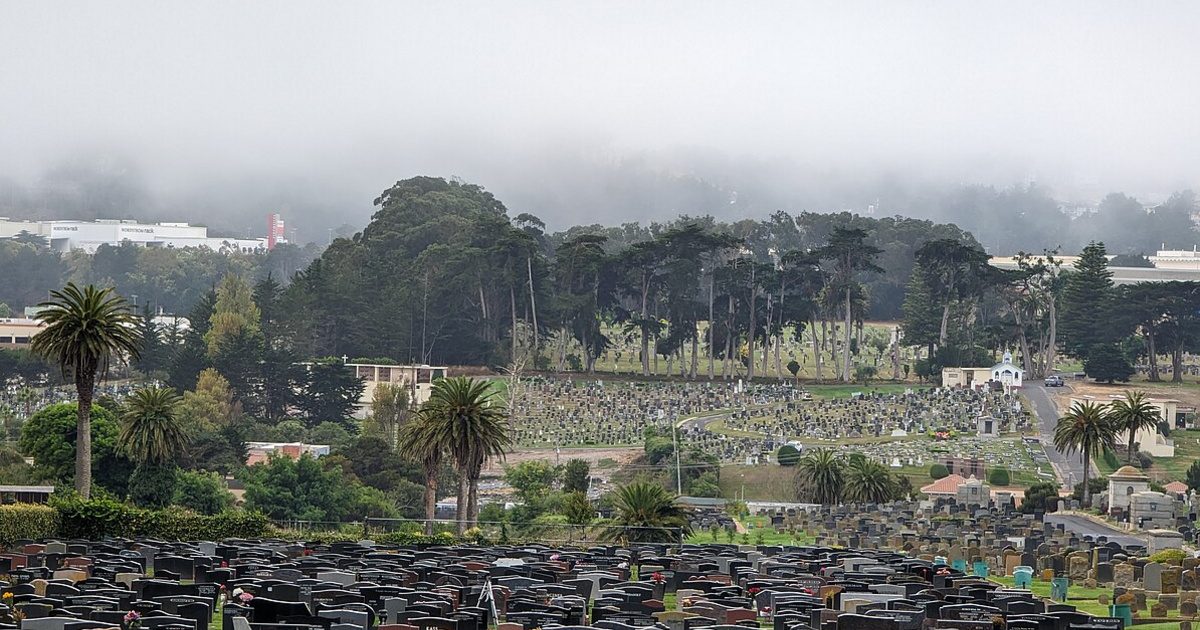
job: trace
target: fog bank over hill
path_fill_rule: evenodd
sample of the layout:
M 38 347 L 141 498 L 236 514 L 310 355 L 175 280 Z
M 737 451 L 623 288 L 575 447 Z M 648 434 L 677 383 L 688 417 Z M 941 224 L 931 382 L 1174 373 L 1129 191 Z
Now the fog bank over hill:
M 553 230 L 576 224 L 666 220 L 680 213 L 711 214 L 725 220 L 766 217 L 771 211 L 851 211 L 909 215 L 959 223 L 997 254 L 1059 245 L 1072 250 L 1097 233 L 1089 222 L 1070 226 L 1057 208 L 1098 207 L 1109 192 L 1124 192 L 1137 202 L 1110 201 L 1106 210 L 1134 220 L 1178 191 L 1200 187 L 1199 85 L 1193 80 L 1200 4 L 1163 2 L 1152 11 L 1120 2 L 1004 3 L 692 3 L 531 2 L 410 4 L 368 1 L 348 7 L 312 2 L 152 3 L 118 2 L 18 3 L 0 8 L 0 74 L 13 89 L 0 107 L 0 215 L 48 218 L 136 218 L 206 223 L 217 233 L 246 236 L 262 232 L 267 211 L 280 211 L 302 241 L 319 241 L 366 224 L 374 197 L 395 181 L 418 174 L 458 177 L 488 187 L 514 212 L 539 214 Z M 1143 249 L 1146 242 L 1131 240 L 1118 249 Z

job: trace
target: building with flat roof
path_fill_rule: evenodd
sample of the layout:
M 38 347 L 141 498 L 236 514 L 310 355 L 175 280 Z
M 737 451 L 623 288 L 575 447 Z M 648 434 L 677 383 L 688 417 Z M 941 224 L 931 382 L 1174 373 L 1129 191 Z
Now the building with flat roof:
M 34 335 L 41 331 L 42 325 L 40 321 L 28 318 L 0 318 L 0 348 L 28 348 Z
M 38 221 L 16 220 L 0 217 L 0 238 L 11 238 L 23 232 L 45 238 L 52 250 L 63 252 L 81 250 L 93 253 L 102 245 L 117 246 L 126 242 L 141 246 L 175 248 L 200 247 L 227 253 L 238 252 L 249 253 L 267 250 L 267 238 L 244 239 L 209 237 L 207 227 L 177 222 L 168 222 L 145 224 L 132 220 L 100 219 L 93 221 L 65 220 Z
M 364 388 L 356 415 L 364 418 L 374 399 L 375 391 L 379 384 L 384 383 L 395 385 L 402 385 L 409 390 L 410 404 L 420 405 L 429 399 L 433 382 L 446 376 L 447 367 L 441 366 L 380 364 L 370 363 L 349 363 L 345 365 L 354 371 L 355 375 L 364 382 Z

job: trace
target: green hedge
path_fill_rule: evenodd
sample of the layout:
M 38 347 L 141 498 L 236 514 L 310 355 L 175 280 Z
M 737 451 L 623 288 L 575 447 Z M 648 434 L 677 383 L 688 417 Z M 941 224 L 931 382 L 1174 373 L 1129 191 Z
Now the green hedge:
M 154 511 L 138 508 L 110 499 L 94 499 L 86 501 L 75 496 L 53 501 L 52 505 L 58 515 L 58 535 L 67 538 L 81 538 L 95 540 L 108 537 L 151 537 L 169 540 L 218 540 L 226 538 L 252 538 L 265 536 L 269 526 L 267 518 L 261 514 L 237 510 L 231 510 L 210 516 L 176 508 Z
M 8 546 L 21 539 L 37 540 L 54 536 L 59 528 L 59 520 L 57 511 L 47 505 L 29 504 L 13 504 L 9 505 L 0 505 L 0 545 Z

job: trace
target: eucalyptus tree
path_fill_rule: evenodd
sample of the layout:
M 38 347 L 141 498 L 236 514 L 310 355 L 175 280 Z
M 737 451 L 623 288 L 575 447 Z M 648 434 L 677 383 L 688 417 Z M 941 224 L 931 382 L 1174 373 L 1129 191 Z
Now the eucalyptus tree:
M 605 313 L 614 307 L 617 261 L 604 250 L 606 237 L 588 234 L 580 234 L 559 245 L 555 253 L 554 268 L 556 308 L 563 326 L 562 337 L 573 337 L 583 349 L 585 370 L 590 373 L 594 372 L 596 359 L 608 348 L 610 342 L 604 331 Z
M 939 302 L 942 309 L 938 340 L 938 347 L 946 346 L 951 308 L 956 302 L 982 293 L 982 281 L 988 267 L 988 256 L 979 246 L 952 239 L 938 239 L 927 242 L 916 251 L 915 259 L 925 277 L 925 285 L 935 301 Z
M 866 242 L 867 233 L 864 229 L 835 227 L 826 245 L 819 250 L 819 258 L 832 262 L 832 282 L 844 296 L 844 339 L 841 378 L 842 382 L 851 382 L 851 361 L 850 361 L 853 307 L 852 301 L 855 290 L 858 286 L 856 276 L 861 273 L 882 273 L 882 269 L 875 263 L 882 250 Z

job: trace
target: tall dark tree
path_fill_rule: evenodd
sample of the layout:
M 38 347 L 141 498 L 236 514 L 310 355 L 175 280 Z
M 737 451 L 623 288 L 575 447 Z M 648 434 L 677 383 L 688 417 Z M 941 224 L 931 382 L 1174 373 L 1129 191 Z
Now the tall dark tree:
M 141 348 L 138 360 L 134 363 L 138 370 L 146 374 L 158 372 L 166 366 L 166 358 L 167 346 L 154 320 L 154 314 L 148 302 L 143 305 L 137 324 L 137 329 Z
M 911 274 L 902 307 L 903 319 L 902 328 L 905 341 L 910 346 L 925 346 L 928 350 L 928 355 L 932 356 L 939 339 L 939 310 L 926 283 L 926 276 L 918 265 Z
M 208 331 L 216 300 L 215 291 L 211 290 L 196 303 L 188 315 L 189 327 L 183 334 L 181 343 L 175 346 L 171 354 L 170 361 L 167 371 L 167 385 L 178 391 L 186 391 L 194 388 L 200 373 L 211 365 L 208 357 L 205 336 Z
M 340 359 L 328 358 L 314 361 L 307 365 L 301 384 L 302 393 L 296 398 L 296 406 L 304 415 L 310 426 L 315 426 L 323 422 L 333 422 L 353 427 L 352 417 L 364 390 L 364 383 Z
M 1064 349 L 1068 354 L 1081 359 L 1087 358 L 1093 346 L 1114 342 L 1117 338 L 1113 313 L 1113 289 L 1112 274 L 1108 267 L 1104 244 L 1093 242 L 1086 247 L 1073 265 L 1073 271 L 1066 277 L 1059 312 L 1059 336 Z

